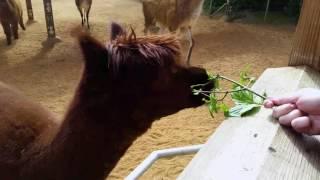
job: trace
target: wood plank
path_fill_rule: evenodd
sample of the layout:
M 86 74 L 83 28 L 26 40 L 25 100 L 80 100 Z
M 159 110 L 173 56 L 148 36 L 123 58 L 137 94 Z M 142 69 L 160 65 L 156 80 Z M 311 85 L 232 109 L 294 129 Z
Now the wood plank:
M 319 136 L 314 136 L 312 137 L 295 133 L 293 133 L 289 128 L 283 128 L 278 131 L 270 147 L 276 151 L 270 151 L 267 155 L 266 159 L 262 168 L 264 170 L 260 172 L 258 179 L 284 179 L 311 180 L 320 179 L 320 140 Z M 314 73 L 314 71 L 308 68 L 307 68 L 300 81 L 297 88 L 315 88 L 320 89 L 320 78 L 319 73 Z
M 204 147 L 198 153 L 179 177 L 180 180 L 207 180 L 211 179 L 224 180 L 232 180 L 243 179 L 247 180 L 256 179 L 318 179 L 320 176 L 319 169 L 320 145 L 319 140 L 313 137 L 305 136 L 300 136 L 287 129 L 282 127 L 270 116 L 271 110 L 262 108 L 260 112 L 253 116 L 244 118 L 230 118 L 222 123 L 222 124 L 210 138 Z M 286 67 L 266 70 L 252 88 L 259 92 L 266 91 L 270 97 L 294 91 L 299 88 L 306 87 L 319 87 L 319 83 L 320 77 L 318 73 L 306 67 Z
M 290 56 L 289 65 L 293 66 L 302 65 L 309 65 L 315 69 L 320 70 L 320 16 L 320 1 L 310 0 L 304 0 L 303 5 L 300 16 L 295 35 L 293 44 L 293 48 Z

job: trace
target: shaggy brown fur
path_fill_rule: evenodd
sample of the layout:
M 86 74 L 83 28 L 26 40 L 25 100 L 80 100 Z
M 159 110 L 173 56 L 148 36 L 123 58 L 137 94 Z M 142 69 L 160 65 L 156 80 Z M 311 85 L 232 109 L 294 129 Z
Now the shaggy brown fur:
M 168 28 L 170 32 L 174 32 L 179 30 L 184 32 L 188 29 L 190 45 L 189 50 L 187 57 L 187 64 L 190 64 L 190 60 L 192 49 L 194 45 L 194 41 L 192 37 L 191 28 L 194 22 L 197 20 L 201 13 L 204 0 L 142 0 L 144 17 L 145 17 L 145 28 L 144 32 L 147 33 L 155 28 L 157 22 L 164 28 Z
M 12 32 L 15 39 L 19 39 L 18 30 L 18 24 L 20 24 L 21 28 L 25 31 L 25 27 L 23 21 L 23 13 L 20 2 L 19 0 L 0 0 L 0 21 L 2 25 L 7 40 L 7 44 L 10 45 L 12 42 L 11 37 L 12 39 Z
M 88 29 L 90 29 L 89 20 L 89 14 L 91 9 L 92 1 L 93 0 L 75 0 L 75 2 L 79 12 L 80 12 L 82 23 L 82 25 L 83 27 L 86 22 L 87 24 Z
M 69 180 L 73 179 L 82 180 L 101 180 L 105 178 L 133 141 L 148 129 L 155 118 L 173 113 L 183 108 L 194 107 L 203 104 L 200 97 L 193 96 L 189 85 L 206 82 L 208 77 L 204 69 L 183 67 L 176 62 L 180 52 L 180 47 L 176 39 L 171 36 L 157 36 L 136 38 L 133 32 L 127 36 L 119 25 L 113 24 L 111 32 L 117 32 L 121 34 L 113 34 L 114 39 L 105 47 L 88 35 L 80 35 L 79 39 L 84 58 L 84 68 L 82 77 L 69 108 L 61 125 L 57 124 L 55 118 L 46 110 L 40 106 L 29 101 L 20 94 L 0 83 L 0 179 L 9 180 Z

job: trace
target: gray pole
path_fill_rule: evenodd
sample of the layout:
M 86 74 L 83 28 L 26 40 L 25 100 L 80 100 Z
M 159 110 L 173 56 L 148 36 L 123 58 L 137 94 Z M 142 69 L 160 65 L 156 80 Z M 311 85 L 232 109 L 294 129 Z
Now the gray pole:
M 269 9 L 270 1 L 271 0 L 268 0 L 267 3 L 265 14 L 264 19 L 264 21 L 266 21 Z
M 43 0 L 45 13 L 46 24 L 47 28 L 48 38 L 55 38 L 56 36 L 54 24 L 53 14 L 52 9 L 52 5 L 51 0 Z
M 33 11 L 32 6 L 31 0 L 26 0 L 26 4 L 27 8 L 28 19 L 29 21 L 33 21 L 34 19 Z

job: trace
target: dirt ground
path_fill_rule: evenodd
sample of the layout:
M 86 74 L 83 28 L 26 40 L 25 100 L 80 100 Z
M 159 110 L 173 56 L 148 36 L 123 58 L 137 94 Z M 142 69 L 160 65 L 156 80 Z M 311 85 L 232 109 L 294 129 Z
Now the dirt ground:
M 28 97 L 40 103 L 62 117 L 79 79 L 82 65 L 81 54 L 75 40 L 70 35 L 71 29 L 80 25 L 80 16 L 73 1 L 57 0 L 53 1 L 54 16 L 57 34 L 62 41 L 54 46 L 50 47 L 41 45 L 46 41 L 46 32 L 42 0 L 32 0 L 36 22 L 27 24 L 27 31 L 20 31 L 21 38 L 8 48 L 2 29 L 0 33 L 0 80 L 12 85 L 23 91 Z M 192 58 L 192 64 L 205 67 L 211 72 L 218 73 L 237 79 L 240 69 L 249 64 L 252 68 L 252 74 L 257 77 L 267 68 L 287 66 L 294 29 L 294 25 L 276 25 L 256 24 L 245 22 L 226 23 L 221 20 L 211 19 L 202 15 L 194 28 L 194 36 L 196 44 Z M 188 145 L 203 144 L 224 118 L 220 115 L 211 119 L 206 106 L 193 109 L 186 109 L 155 122 L 152 127 L 131 146 L 108 178 L 112 180 L 117 179 L 122 179 L 126 176 L 153 151 L 161 149 Z M 138 0 L 94 0 L 90 18 L 92 27 L 91 34 L 104 42 L 109 39 L 107 26 L 112 20 L 133 26 L 138 34 L 142 34 L 143 24 L 142 6 Z M 193 155 L 188 155 L 161 160 L 154 164 L 150 170 L 146 172 L 141 179 L 175 179 L 191 159 Z M 24 8 L 25 14 L 24 18 L 26 22 L 26 12 Z

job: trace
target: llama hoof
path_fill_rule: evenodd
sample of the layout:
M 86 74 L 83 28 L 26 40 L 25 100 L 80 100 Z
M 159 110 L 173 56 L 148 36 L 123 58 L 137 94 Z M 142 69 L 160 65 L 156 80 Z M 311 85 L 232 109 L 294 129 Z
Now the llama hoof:
M 10 37 L 8 37 L 6 38 L 7 42 L 7 45 L 11 45 L 12 43 L 12 41 Z

